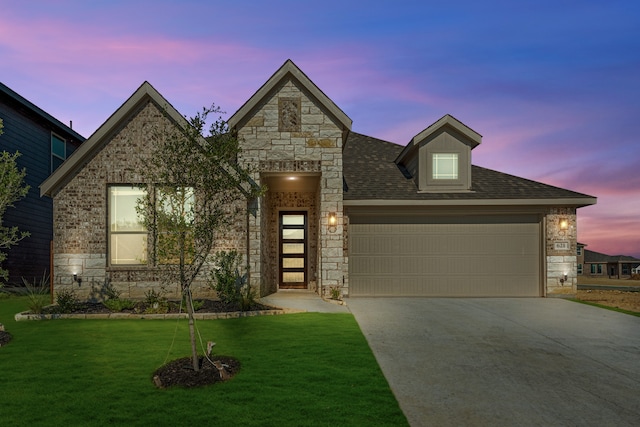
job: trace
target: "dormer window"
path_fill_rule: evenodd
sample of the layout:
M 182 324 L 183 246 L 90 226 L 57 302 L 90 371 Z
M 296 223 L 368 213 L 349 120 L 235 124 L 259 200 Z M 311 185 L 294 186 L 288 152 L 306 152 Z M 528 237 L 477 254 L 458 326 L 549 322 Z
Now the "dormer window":
M 435 180 L 458 180 L 458 153 L 434 153 L 432 156 L 432 178 Z
M 480 144 L 482 136 L 477 133 L 450 115 L 446 115 L 414 137 L 396 159 L 396 163 L 410 176 L 414 179 L 418 192 L 467 192 L 472 191 L 471 175 L 471 150 Z

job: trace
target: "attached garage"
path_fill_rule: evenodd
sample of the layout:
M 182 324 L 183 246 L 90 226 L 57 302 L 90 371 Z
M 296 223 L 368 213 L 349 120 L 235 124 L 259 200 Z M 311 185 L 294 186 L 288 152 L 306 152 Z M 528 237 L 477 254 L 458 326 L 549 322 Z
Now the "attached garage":
M 423 296 L 446 297 L 466 296 L 491 297 L 529 297 L 542 296 L 541 218 L 537 215 L 464 215 L 456 216 L 400 215 L 396 216 L 354 215 L 349 217 L 348 240 L 350 295 L 355 296 Z

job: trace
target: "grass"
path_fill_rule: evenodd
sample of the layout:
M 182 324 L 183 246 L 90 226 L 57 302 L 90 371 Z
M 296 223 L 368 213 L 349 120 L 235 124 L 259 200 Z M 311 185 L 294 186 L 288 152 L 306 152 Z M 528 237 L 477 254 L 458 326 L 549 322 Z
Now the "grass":
M 12 315 L 27 308 L 25 296 L 0 300 L 0 321 L 14 337 L 7 346 L 0 348 L 0 394 L 3 402 L 0 414 L 0 425 L 57 425 L 80 426 L 119 424 L 134 425 L 185 425 L 300 426 L 363 425 L 392 426 L 408 424 L 352 315 L 309 313 L 197 322 L 203 341 L 217 341 L 214 353 L 233 356 L 241 361 L 242 369 L 231 381 L 199 389 L 156 389 L 151 382 L 152 372 L 166 361 L 190 354 L 186 321 L 124 320 L 64 320 L 29 322 L 15 322 Z
M 577 299 L 569 299 L 572 301 L 601 308 L 630 315 L 638 317 L 640 317 L 640 312 L 632 311 L 610 306 L 605 305 L 589 301 L 585 301 Z

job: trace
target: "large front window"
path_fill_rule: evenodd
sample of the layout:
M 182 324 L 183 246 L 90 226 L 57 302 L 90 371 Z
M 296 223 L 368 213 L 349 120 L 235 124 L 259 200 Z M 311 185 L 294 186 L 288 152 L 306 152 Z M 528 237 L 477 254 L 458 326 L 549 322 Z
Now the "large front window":
M 145 189 L 129 186 L 110 186 L 109 191 L 109 259 L 111 265 L 142 265 L 147 263 L 147 231 L 136 209 L 139 199 L 143 199 L 146 195 Z
M 453 180 L 458 179 L 458 153 L 434 153 L 432 157 L 432 169 L 433 173 L 432 175 L 434 180 Z

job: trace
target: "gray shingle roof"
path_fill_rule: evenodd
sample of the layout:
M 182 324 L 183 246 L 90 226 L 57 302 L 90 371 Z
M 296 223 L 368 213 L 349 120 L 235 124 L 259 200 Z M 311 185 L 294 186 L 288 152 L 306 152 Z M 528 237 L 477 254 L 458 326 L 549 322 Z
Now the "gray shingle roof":
M 343 152 L 344 200 L 451 200 L 542 199 L 576 199 L 594 198 L 587 195 L 530 180 L 472 165 L 472 192 L 434 193 L 419 193 L 414 180 L 398 167 L 394 161 L 404 147 L 396 144 L 353 132 L 350 132 Z
M 640 263 L 640 259 L 631 256 L 621 255 L 615 255 L 613 256 L 589 250 L 585 249 L 584 252 L 584 259 L 585 263 L 612 263 L 623 262 Z

